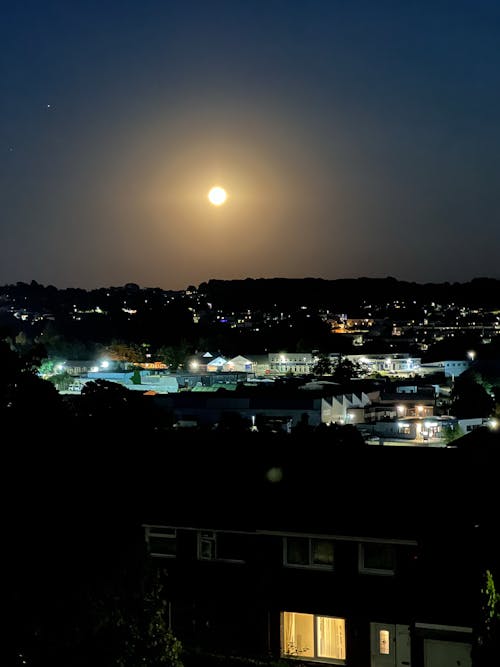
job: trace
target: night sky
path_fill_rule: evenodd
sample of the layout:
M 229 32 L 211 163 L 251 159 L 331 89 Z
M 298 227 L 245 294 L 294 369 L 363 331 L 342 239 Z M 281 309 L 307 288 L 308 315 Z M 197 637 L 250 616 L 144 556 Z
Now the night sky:
M 0 284 L 35 279 L 45 285 L 91 287 L 132 283 L 178 290 L 211 278 L 275 277 L 393 277 L 421 282 L 468 280 L 477 276 L 500 277 L 500 5 L 497 1 L 263 0 L 24 1 L 5 3 L 0 24 Z M 227 204 L 217 208 L 208 203 L 207 191 L 216 184 L 229 192 Z

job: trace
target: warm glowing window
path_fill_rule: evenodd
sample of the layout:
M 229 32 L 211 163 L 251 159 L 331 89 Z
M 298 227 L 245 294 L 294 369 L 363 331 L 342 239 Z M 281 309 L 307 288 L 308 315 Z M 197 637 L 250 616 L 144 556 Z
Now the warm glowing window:
M 343 664 L 346 659 L 345 621 L 346 619 L 291 612 L 282 612 L 282 636 L 281 655 L 288 657 L 305 658 L 313 660 Z
M 390 638 L 388 630 L 379 630 L 379 655 L 390 655 Z
M 346 655 L 345 644 L 345 619 L 318 616 L 316 617 L 317 635 L 317 652 L 319 657 L 341 660 L 345 660 Z
M 333 568 L 334 560 L 334 543 L 330 540 L 315 538 L 289 537 L 285 539 L 284 551 L 285 549 L 285 564 L 294 566 L 327 568 L 329 569 Z
M 310 614 L 306 614 L 289 612 L 283 612 L 283 627 L 282 654 L 297 657 L 315 657 L 314 644 L 314 616 Z

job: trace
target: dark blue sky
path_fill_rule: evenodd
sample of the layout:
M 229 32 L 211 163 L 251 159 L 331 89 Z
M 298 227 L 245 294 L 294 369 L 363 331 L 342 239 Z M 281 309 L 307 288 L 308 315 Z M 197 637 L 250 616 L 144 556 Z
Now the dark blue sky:
M 464 281 L 476 276 L 500 277 L 500 3 L 491 1 L 449 2 L 303 0 L 105 1 L 97 2 L 13 2 L 4 10 L 0 27 L 0 283 L 34 279 L 47 285 L 89 287 L 130 282 L 176 289 L 214 277 L 320 276 L 327 278 L 389 275 L 415 281 Z M 219 183 L 229 192 L 228 204 L 216 209 L 205 199 L 209 187 Z

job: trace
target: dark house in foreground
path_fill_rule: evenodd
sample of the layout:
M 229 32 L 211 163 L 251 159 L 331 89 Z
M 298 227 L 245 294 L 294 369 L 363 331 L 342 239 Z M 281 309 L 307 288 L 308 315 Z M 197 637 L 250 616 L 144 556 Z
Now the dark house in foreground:
M 355 452 L 321 445 L 264 453 L 239 448 L 239 453 L 218 451 L 217 464 L 208 450 L 197 461 L 198 472 L 184 475 L 167 488 L 143 525 L 149 553 L 165 571 L 169 613 L 173 631 L 186 645 L 217 653 L 282 658 L 303 663 L 319 662 L 357 667 L 470 667 L 480 627 L 480 581 L 485 567 L 494 567 L 493 535 L 494 517 L 491 486 L 483 484 L 488 454 L 446 449 L 368 448 Z

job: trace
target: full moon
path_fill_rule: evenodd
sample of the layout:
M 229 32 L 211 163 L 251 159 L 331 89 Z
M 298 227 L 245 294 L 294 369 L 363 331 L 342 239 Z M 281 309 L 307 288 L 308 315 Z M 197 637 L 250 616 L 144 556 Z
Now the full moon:
M 224 188 L 219 186 L 215 186 L 209 191 L 208 196 L 209 201 L 215 206 L 219 206 L 225 203 L 227 199 L 227 194 Z

